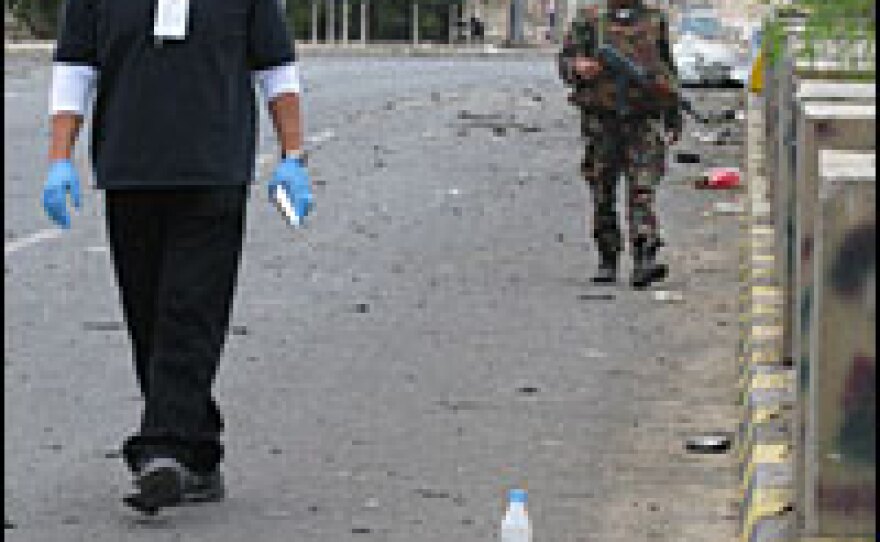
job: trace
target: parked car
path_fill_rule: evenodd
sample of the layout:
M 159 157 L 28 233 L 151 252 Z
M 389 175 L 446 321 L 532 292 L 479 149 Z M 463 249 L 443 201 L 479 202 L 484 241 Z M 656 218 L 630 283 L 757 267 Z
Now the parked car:
M 712 10 L 693 10 L 683 14 L 675 25 L 674 40 L 672 51 L 682 86 L 743 86 L 747 80 L 749 68 L 748 50 L 739 37 L 740 32 L 732 26 L 725 26 Z

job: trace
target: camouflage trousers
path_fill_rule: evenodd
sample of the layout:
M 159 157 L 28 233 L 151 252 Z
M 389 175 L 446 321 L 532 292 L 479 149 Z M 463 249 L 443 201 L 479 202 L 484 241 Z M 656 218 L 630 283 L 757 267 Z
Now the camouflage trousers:
M 627 193 L 626 205 L 630 244 L 634 246 L 640 243 L 651 245 L 659 241 L 657 222 L 654 210 L 655 187 L 664 176 L 666 149 L 662 119 L 647 118 L 621 119 L 615 116 L 582 111 L 582 134 L 585 141 L 585 155 L 582 167 L 583 175 L 592 192 L 593 210 L 593 236 L 600 250 L 620 252 L 622 248 L 622 236 L 616 213 L 616 193 L 621 173 L 625 176 Z

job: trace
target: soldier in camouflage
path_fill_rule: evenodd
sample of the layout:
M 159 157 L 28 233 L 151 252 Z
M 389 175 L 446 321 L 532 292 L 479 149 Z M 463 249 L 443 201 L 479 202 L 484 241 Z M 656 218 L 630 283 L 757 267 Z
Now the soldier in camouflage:
M 582 172 L 591 190 L 594 209 L 593 234 L 600 255 L 599 270 L 592 280 L 599 283 L 616 283 L 622 239 L 616 213 L 616 191 L 620 174 L 624 174 L 627 184 L 627 216 L 634 263 L 632 281 L 633 287 L 642 288 L 666 277 L 666 266 L 657 262 L 657 253 L 663 242 L 659 236 L 654 207 L 655 187 L 665 174 L 666 146 L 679 138 L 682 123 L 681 110 L 677 99 L 677 82 L 669 45 L 667 19 L 662 11 L 645 6 L 641 0 L 607 0 L 607 10 L 588 7 L 579 10 L 566 36 L 559 58 L 560 76 L 572 90 L 569 100 L 580 109 L 585 150 Z M 610 45 L 651 75 L 665 93 L 631 84 L 622 88 L 616 73 L 597 58 L 597 49 L 601 42 Z

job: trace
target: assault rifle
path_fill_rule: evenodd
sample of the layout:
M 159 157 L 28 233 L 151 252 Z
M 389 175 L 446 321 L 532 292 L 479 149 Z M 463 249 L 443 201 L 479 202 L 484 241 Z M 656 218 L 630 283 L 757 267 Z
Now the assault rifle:
M 634 84 L 657 96 L 662 100 L 669 99 L 670 107 L 677 106 L 700 122 L 709 123 L 709 119 L 695 110 L 690 102 L 684 98 L 676 91 L 663 82 L 659 82 L 645 69 L 618 51 L 613 45 L 600 42 L 597 49 L 597 58 L 602 64 L 604 68 L 609 70 L 616 79 L 617 91 L 617 109 L 624 114 L 628 112 L 627 97 L 627 91 L 630 85 Z

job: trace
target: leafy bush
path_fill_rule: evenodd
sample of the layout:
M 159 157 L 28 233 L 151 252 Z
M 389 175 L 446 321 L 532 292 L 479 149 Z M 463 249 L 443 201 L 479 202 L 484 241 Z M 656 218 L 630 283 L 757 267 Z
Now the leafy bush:
M 779 58 L 787 32 L 782 17 L 795 13 L 802 22 L 804 27 L 801 37 L 802 44 L 798 50 L 794 52 L 795 56 L 812 61 L 820 59 L 832 59 L 849 66 L 868 65 L 866 75 L 873 77 L 875 68 L 876 27 L 876 6 L 874 0 L 795 0 L 791 5 L 776 10 L 776 14 L 765 21 L 763 42 L 768 63 L 773 64 Z M 836 44 L 833 52 L 823 46 L 831 42 Z

